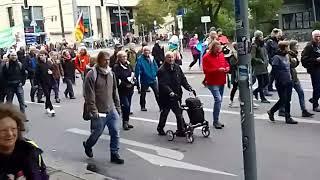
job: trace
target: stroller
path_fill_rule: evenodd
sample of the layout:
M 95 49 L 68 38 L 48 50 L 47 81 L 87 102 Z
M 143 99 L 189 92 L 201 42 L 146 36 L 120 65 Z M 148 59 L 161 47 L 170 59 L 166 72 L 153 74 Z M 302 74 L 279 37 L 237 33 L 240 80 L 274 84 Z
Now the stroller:
M 186 139 L 188 143 L 193 143 L 194 141 L 193 133 L 195 128 L 202 127 L 202 135 L 205 137 L 209 137 L 210 133 L 209 124 L 209 122 L 205 120 L 204 115 L 203 107 L 201 101 L 196 96 L 195 91 L 194 93 L 195 97 L 191 97 L 186 99 L 185 101 L 185 105 L 181 105 L 182 110 L 183 110 L 187 111 L 189 119 L 190 119 L 190 123 L 186 125 L 185 131 Z M 173 141 L 175 137 L 175 132 L 171 131 L 173 130 L 168 130 L 166 133 L 168 140 L 169 141 Z

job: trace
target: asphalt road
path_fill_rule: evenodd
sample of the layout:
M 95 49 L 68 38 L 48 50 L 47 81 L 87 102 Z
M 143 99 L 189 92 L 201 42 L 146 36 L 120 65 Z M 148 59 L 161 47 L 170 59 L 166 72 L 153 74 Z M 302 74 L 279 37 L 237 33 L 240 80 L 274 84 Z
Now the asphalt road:
M 195 142 L 191 144 L 186 143 L 186 138 L 177 138 L 172 142 L 167 141 L 167 137 L 159 137 L 156 132 L 157 123 L 159 116 L 159 110 L 155 102 L 152 92 L 147 94 L 147 112 L 140 112 L 139 96 L 136 91 L 133 97 L 131 123 L 136 127 L 129 131 L 121 131 L 121 148 L 120 153 L 125 160 L 125 165 L 114 165 L 109 162 L 109 144 L 108 131 L 105 129 L 105 134 L 98 142 L 94 148 L 94 159 L 88 159 L 83 152 L 82 141 L 86 140 L 89 133 L 89 122 L 82 120 L 82 109 L 83 101 L 81 89 L 82 83 L 79 77 L 77 83 L 74 87 L 77 100 L 66 99 L 61 95 L 62 102 L 55 105 L 56 117 L 49 117 L 45 113 L 44 104 L 30 103 L 29 93 L 30 87 L 28 82 L 25 87 L 25 95 L 27 103 L 27 116 L 30 121 L 27 125 L 28 129 L 26 136 L 36 141 L 43 148 L 45 158 L 49 161 L 59 164 L 57 168 L 64 171 L 82 171 L 86 169 L 92 170 L 99 174 L 113 179 L 126 180 L 157 180 L 182 179 L 186 180 L 199 179 L 239 180 L 243 178 L 243 165 L 239 108 L 228 108 L 228 98 L 230 90 L 226 87 L 221 120 L 227 126 L 222 130 L 216 130 L 212 128 L 212 113 L 213 99 L 208 90 L 201 85 L 203 75 L 187 75 L 188 80 L 195 89 L 204 104 L 206 119 L 210 122 L 211 134 L 209 138 L 203 138 L 200 130 L 195 130 Z M 319 167 L 320 155 L 318 139 L 320 135 L 320 113 L 316 114 L 314 118 L 301 118 L 301 111 L 299 107 L 297 94 L 293 92 L 292 111 L 293 118 L 301 122 L 297 125 L 285 125 L 283 118 L 277 118 L 278 122 L 272 123 L 267 120 L 266 112 L 277 99 L 277 94 L 268 99 L 273 100 L 271 105 L 262 104 L 255 112 L 255 118 L 258 170 L 259 180 L 279 179 L 284 180 L 316 180 L 320 175 Z M 300 75 L 302 85 L 305 90 L 306 100 L 311 96 L 311 85 L 308 75 Z M 168 123 L 165 129 L 175 130 L 175 119 L 172 113 L 168 116 Z M 65 89 L 65 85 L 61 85 L 61 92 Z M 188 92 L 184 92 L 185 98 L 189 96 Z M 311 104 L 307 102 L 307 107 L 311 109 Z M 186 113 L 185 120 L 189 121 Z

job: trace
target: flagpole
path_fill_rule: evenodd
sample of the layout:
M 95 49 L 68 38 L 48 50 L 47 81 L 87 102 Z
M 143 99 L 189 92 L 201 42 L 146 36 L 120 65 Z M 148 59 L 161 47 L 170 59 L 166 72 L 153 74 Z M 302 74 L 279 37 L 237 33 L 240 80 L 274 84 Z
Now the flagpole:
M 118 0 L 118 10 L 119 20 L 120 34 L 121 45 L 124 45 L 123 36 L 122 22 L 121 13 L 120 0 Z
M 62 38 L 64 39 L 65 38 L 64 23 L 62 9 L 61 0 L 58 0 L 59 6 L 60 21 L 61 27 Z

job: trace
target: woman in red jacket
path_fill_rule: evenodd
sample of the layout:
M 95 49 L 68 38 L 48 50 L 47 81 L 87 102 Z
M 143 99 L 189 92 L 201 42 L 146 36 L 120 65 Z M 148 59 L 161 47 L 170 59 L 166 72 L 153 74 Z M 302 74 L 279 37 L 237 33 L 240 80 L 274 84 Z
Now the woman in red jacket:
M 78 70 L 81 75 L 82 80 L 84 80 L 84 73 L 86 69 L 86 67 L 89 63 L 90 61 L 90 57 L 85 46 L 81 46 L 79 49 L 79 53 L 76 57 L 74 62 L 75 64 L 76 69 Z
M 221 129 L 225 126 L 223 124 L 219 122 L 219 115 L 220 113 L 223 96 L 224 86 L 226 83 L 226 74 L 229 72 L 230 68 L 228 63 L 225 58 L 223 53 L 222 50 L 220 42 L 219 42 L 215 40 L 209 45 L 209 52 L 206 53 L 203 58 L 203 70 L 205 75 L 205 79 L 207 84 L 207 88 L 209 89 L 213 96 L 215 101 L 213 109 L 213 126 L 217 129 Z

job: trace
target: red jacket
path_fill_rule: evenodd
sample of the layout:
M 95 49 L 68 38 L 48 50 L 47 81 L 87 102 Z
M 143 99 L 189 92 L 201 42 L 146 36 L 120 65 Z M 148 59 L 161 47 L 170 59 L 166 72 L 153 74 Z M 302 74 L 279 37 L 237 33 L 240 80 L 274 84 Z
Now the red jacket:
M 82 55 L 77 55 L 74 62 L 75 64 L 76 69 L 80 72 L 83 73 L 84 73 L 86 69 L 86 65 L 89 64 L 90 60 L 90 56 L 86 54 L 87 55 L 81 56 Z
M 224 68 L 229 70 L 230 68 L 228 63 L 225 58 L 223 53 L 221 52 L 217 55 L 213 55 L 213 54 L 209 52 L 205 54 L 202 61 L 203 61 L 203 69 L 205 76 L 205 78 L 207 85 L 211 86 L 214 85 L 222 85 L 226 84 L 226 76 L 227 72 L 223 72 L 218 69 L 220 68 Z

